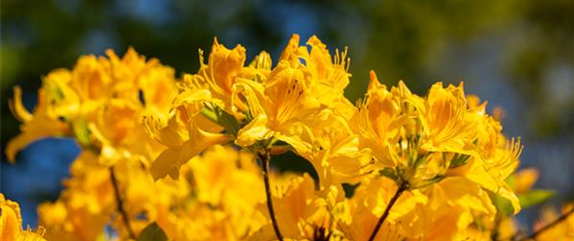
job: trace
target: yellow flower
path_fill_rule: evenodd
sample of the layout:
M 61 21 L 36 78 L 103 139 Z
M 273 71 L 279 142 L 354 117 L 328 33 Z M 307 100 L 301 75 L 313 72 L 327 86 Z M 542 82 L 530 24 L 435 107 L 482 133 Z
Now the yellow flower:
M 323 198 L 316 194 L 314 181 L 307 173 L 302 176 L 294 176 L 287 175 L 282 178 L 285 185 L 284 189 L 279 189 L 274 193 L 273 202 L 275 213 L 277 217 L 279 227 L 283 236 L 293 240 L 312 240 L 315 230 L 322 228 L 331 233 L 335 227 L 332 222 L 332 219 L 327 207 L 330 200 Z M 252 235 L 248 240 L 277 240 L 271 223 L 270 222 Z M 325 196 L 335 196 L 335 199 L 341 199 L 336 195 L 342 195 L 342 190 L 333 189 Z M 267 209 L 262 207 L 261 212 L 268 216 Z
M 393 143 L 397 141 L 400 129 L 407 119 L 405 115 L 402 115 L 401 104 L 385 86 L 380 84 L 374 72 L 371 71 L 370 75 L 371 79 L 369 85 L 366 99 L 360 104 L 354 120 L 358 129 L 357 131 L 360 139 L 361 147 L 371 149 L 376 160 L 383 165 L 393 167 L 397 165 L 396 160 L 391 157 L 391 150 Z
M 0 218 L 0 237 L 2 237 L 2 241 L 7 241 L 16 240 L 16 239 L 21 231 L 21 226 L 22 220 L 20 214 L 20 210 L 19 205 L 15 202 L 5 199 L 4 195 L 0 193 L 0 211 L 1 209 Z
M 368 240 L 372 233 L 380 217 L 384 212 L 398 187 L 394 181 L 387 178 L 376 177 L 371 179 L 364 179 L 351 198 L 337 204 L 333 213 L 344 236 L 350 240 Z M 428 202 L 428 198 L 417 191 L 406 192 L 398 198 L 381 229 L 378 233 L 375 240 L 401 240 L 409 233 L 405 233 L 403 225 L 409 225 L 403 221 L 405 215 L 406 215 L 419 204 L 423 204 Z
M 421 123 L 424 131 L 421 148 L 427 151 L 431 151 L 452 152 L 464 154 L 470 154 L 467 148 L 475 139 L 475 133 L 468 128 L 472 123 L 468 122 L 465 116 L 467 112 L 467 104 L 462 83 L 457 87 L 450 85 L 446 88 L 443 88 L 442 83 L 437 83 L 431 87 L 424 108 L 419 109 Z
M 45 230 L 44 228 L 40 226 L 36 231 L 31 230 L 29 227 L 25 230 L 22 231 L 16 240 L 17 241 L 46 241 L 43 237 Z
M 287 59 L 295 62 L 299 61 L 303 61 L 305 67 L 304 71 L 308 73 L 311 77 L 309 82 L 308 82 L 310 93 L 318 101 L 335 112 L 341 113 L 349 118 L 353 111 L 352 105 L 343 95 L 344 90 L 349 83 L 350 74 L 348 72 L 349 62 L 346 51 L 340 53 L 337 49 L 334 59 L 330 54 L 326 46 L 316 36 L 312 36 L 307 42 L 307 45 L 310 46 L 310 52 L 306 46 L 301 46 L 297 48 L 296 54 L 288 54 L 290 49 L 296 49 L 299 43 L 299 36 L 294 34 L 289 43 L 290 45 L 285 52 L 285 56 L 280 60 Z
M 470 180 L 510 201 L 511 201 L 515 214 L 520 211 L 520 206 L 518 198 L 510 186 L 505 181 L 517 168 L 519 164 L 519 157 L 522 151 L 523 147 L 520 142 L 520 138 L 516 139 L 508 139 L 502 133 L 502 127 L 499 121 L 485 113 L 486 103 L 478 105 L 478 100 L 474 100 L 469 107 L 469 111 L 467 117 L 473 124 L 473 129 L 477 134 L 474 142 L 476 146 L 477 154 L 470 158 L 469 165 L 449 170 L 449 173 L 455 173 L 459 170 L 468 170 L 464 175 Z
M 21 132 L 18 136 L 14 137 L 8 144 L 6 148 L 6 154 L 9 161 L 14 162 L 18 152 L 34 141 L 47 137 L 69 134 L 70 131 L 68 126 L 49 110 L 53 107 L 49 105 L 55 97 L 50 93 L 43 89 L 38 90 L 38 103 L 33 114 L 27 111 L 22 102 L 22 90 L 18 87 L 14 87 L 14 99 L 9 102 L 11 110 L 17 119 L 23 123 L 20 128 Z M 56 72 L 47 76 L 43 83 L 49 83 L 53 79 L 58 79 L 58 75 L 62 72 Z
M 265 196 L 260 170 L 255 163 L 252 155 L 236 150 L 232 147 L 216 145 L 212 148 L 208 149 L 200 156 L 196 156 L 184 167 L 182 175 L 186 177 L 185 182 L 191 183 L 192 192 L 184 202 L 176 206 L 172 206 L 170 210 L 157 218 L 158 223 L 166 232 L 170 240 L 212 240 L 216 239 L 235 240 L 244 238 L 258 230 L 266 221 L 263 215 L 256 208 L 259 204 L 264 202 Z
M 8 145 L 6 151 L 9 160 L 13 161 L 17 152 L 35 140 L 50 136 L 74 136 L 83 146 L 99 149 L 106 149 L 106 153 L 113 152 L 137 152 L 150 158 L 157 154 L 159 146 L 151 141 L 141 142 L 142 138 L 146 137 L 141 121 L 142 115 L 151 113 L 155 114 L 166 115 L 171 106 L 172 99 L 175 95 L 176 87 L 173 69 L 162 65 L 155 59 L 147 60 L 130 48 L 122 59 L 118 58 L 112 50 L 106 52 L 108 57 L 82 56 L 72 70 L 60 69 L 52 71 L 44 78 L 42 86 L 38 92 L 38 103 L 32 114 L 23 107 L 21 99 L 21 90 L 16 87 L 14 99 L 11 103 L 11 108 L 17 118 L 24 122 L 22 126 L 22 133 L 11 141 Z M 116 161 L 103 159 L 104 163 L 111 165 Z M 112 150 L 116 148 L 125 150 Z
M 319 118 L 317 125 L 313 125 L 313 140 L 308 142 L 313 143 L 313 147 L 309 153 L 300 153 L 300 155 L 307 159 L 313 166 L 319 177 L 320 190 L 322 190 L 332 185 L 339 185 L 342 183 L 355 183 L 361 181 L 362 177 L 372 170 L 371 165 L 372 156 L 369 149 L 359 149 L 359 138 L 353 133 L 346 120 L 342 118 L 337 118 L 334 120 L 327 120 Z M 321 127 L 320 123 L 324 124 Z
M 251 206 L 264 200 L 264 190 L 261 176 L 253 156 L 247 153 L 243 153 L 230 147 L 215 146 L 203 153 L 201 158 L 196 158 L 191 161 L 192 171 L 194 176 L 198 200 L 216 206 L 222 205 L 229 208 L 239 205 L 247 206 Z
M 433 85 L 425 99 L 412 94 L 401 81 L 398 87 L 393 87 L 390 91 L 378 82 L 374 72 L 371 72 L 371 80 L 366 97 L 352 121 L 356 124 L 361 147 L 370 149 L 379 166 L 386 175 L 398 181 L 406 182 L 414 189 L 439 182 L 446 177 L 461 176 L 511 201 L 516 213 L 520 208 L 518 199 L 504 180 L 513 173 L 517 166 L 520 153 L 522 148 L 519 142 L 509 141 L 502 135 L 499 123 L 484 112 L 485 104 L 481 105 L 476 97 L 471 97 L 471 103 L 467 102 L 462 84 L 457 87 L 450 85 L 444 88 L 441 82 Z
M 505 181 L 516 169 L 519 163 L 518 158 L 522 151 L 522 147 L 519 139 L 518 141 L 501 139 L 501 143 L 497 143 L 498 146 L 493 150 L 493 154 L 482 159 L 478 159 L 471 157 L 466 165 L 461 166 L 449 169 L 445 176 L 462 176 L 480 185 L 484 188 L 493 192 L 510 201 L 514 210 L 514 215 L 520 211 L 520 204 L 518 198 L 510 186 Z
M 43 237 L 45 229 L 42 227 L 40 225 L 36 231 L 32 231 L 29 227 L 25 230 L 22 229 L 22 220 L 20 212 L 20 208 L 18 203 L 5 199 L 4 194 L 0 193 L 0 241 L 46 241 Z
M 202 151 L 211 146 L 228 142 L 230 136 L 226 134 L 220 134 L 223 128 L 212 122 L 200 113 L 206 103 L 211 100 L 210 92 L 200 89 L 197 90 L 188 90 L 180 94 L 174 101 L 174 107 L 167 122 L 163 118 L 156 116 L 151 116 L 145 119 L 146 126 L 149 133 L 160 143 L 168 147 L 157 158 L 152 164 L 150 171 L 154 179 L 159 179 L 169 174 L 174 178 L 178 176 L 180 166 L 186 163 Z
M 298 152 L 307 152 L 310 148 L 309 144 L 302 141 L 300 136 L 310 133 L 310 129 L 305 125 L 304 120 L 313 114 L 316 114 L 319 106 L 317 101 L 309 95 L 309 91 L 305 83 L 306 76 L 303 71 L 290 65 L 288 61 L 282 61 L 278 65 L 271 73 L 265 85 L 254 81 L 242 80 L 240 82 L 245 89 L 246 98 L 251 99 L 250 104 L 250 111 L 255 118 L 239 131 L 236 142 L 240 146 L 247 147 L 252 145 L 259 141 L 269 140 L 272 138 L 283 141 L 289 144 Z
M 221 122 L 217 124 L 217 120 L 207 118 L 204 111 L 209 107 L 218 108 L 222 107 L 223 111 L 231 113 L 233 118 L 243 118 L 247 110 L 243 100 L 237 95 L 236 84 L 243 76 L 260 76 L 257 69 L 267 66 L 264 53 L 258 61 L 262 64 L 254 64 L 248 69 L 244 69 L 245 55 L 245 49 L 239 45 L 231 50 L 220 44 L 215 40 L 207 64 L 203 63 L 202 51 L 200 57 L 201 66 L 197 74 L 184 76 L 184 81 L 179 85 L 180 93 L 175 97 L 169 116 L 164 116 L 151 114 L 145 121 L 149 133 L 160 143 L 168 147 L 157 158 L 152 165 L 151 172 L 155 179 L 171 174 L 176 177 L 178 168 L 205 149 L 216 144 L 223 144 L 230 140 L 230 133 L 220 134 L 224 129 Z M 218 113 L 209 113 L 214 116 Z
M 366 240 L 378 229 L 375 240 L 487 240 L 492 236 L 507 237 L 518 229 L 502 205 L 511 206 L 516 214 L 521 208 L 517 194 L 525 194 L 537 178 L 537 171 L 528 170 L 508 179 L 517 168 L 522 147 L 519 139 L 507 138 L 502 132 L 500 110 L 491 115 L 486 113 L 486 103 L 475 96 L 466 96 L 463 85 L 434 84 L 425 96 L 415 95 L 401 80 L 395 88 L 382 85 L 372 71 L 365 98 L 355 107 L 343 96 L 350 79 L 347 51 L 330 53 L 326 45 L 314 35 L 302 46 L 298 35 L 293 35 L 274 67 L 269 53 L 262 51 L 246 66 L 246 49 L 239 45 L 229 50 L 215 39 L 206 63 L 200 50 L 200 68 L 195 74 L 184 74 L 181 81 L 176 80 L 174 70 L 155 59 L 147 59 L 130 48 L 122 58 L 109 50 L 105 56 L 81 56 L 72 70 L 60 69 L 50 72 L 43 80 L 36 107 L 30 112 L 22 104 L 22 90 L 16 87 L 9 107 L 22 124 L 22 133 L 7 144 L 6 153 L 11 162 L 19 151 L 32 142 L 50 136 L 75 137 L 83 150 L 74 162 L 59 199 L 38 206 L 39 222 L 46 227 L 46 237 L 57 240 L 106 240 L 106 227 L 114 228 L 117 240 L 132 240 L 149 224 L 156 222 L 171 240 L 277 240 L 276 224 L 286 240 Z M 317 173 L 318 181 L 307 175 L 272 173 L 272 189 L 267 189 L 257 159 L 269 165 L 269 157 L 289 150 L 309 161 Z M 42 240 L 43 227 L 36 232 L 22 230 L 19 206 L 0 195 L 0 240 Z M 541 234 L 541 241 L 570 237 L 572 219 Z M 545 223 L 556 217 L 546 213 Z M 344 184 L 353 184 L 354 188 L 343 190 Z M 273 204 L 265 202 L 266 191 Z
M 483 216 L 485 221 L 493 222 L 496 211 L 487 194 L 480 186 L 460 177 L 455 178 L 447 178 L 437 184 L 421 190 L 421 194 L 428 198 L 426 202 L 421 202 L 415 203 L 414 207 L 408 209 L 404 215 L 397 220 L 406 237 L 415 240 L 483 240 L 478 237 L 488 237 L 483 227 L 476 226 L 475 219 Z
M 61 193 L 60 197 L 56 202 L 52 203 L 47 202 L 42 204 L 38 207 L 39 219 L 39 223 L 43 226 L 47 228 L 46 236 L 50 239 L 63 240 L 95 240 L 102 234 L 111 214 L 113 213 L 115 200 L 113 195 L 113 191 L 110 179 L 110 173 L 107 167 L 98 166 L 98 161 L 96 156 L 89 152 L 82 152 L 76 161 L 72 164 L 71 171 L 71 178 L 64 182 L 65 190 Z
M 200 50 L 200 61 L 201 65 L 198 73 L 192 76 L 188 75 L 186 77 L 194 80 L 192 81 L 206 86 L 205 87 L 210 91 L 212 97 L 223 101 L 224 109 L 232 113 L 236 112 L 237 105 L 241 110 L 245 111 L 245 106 L 234 97 L 234 86 L 238 79 L 243 73 L 244 66 L 246 58 L 245 54 L 246 50 L 241 45 L 237 45 L 234 49 L 228 49 L 222 45 L 215 38 L 207 65 L 203 63 L 202 53 Z
M 344 88 L 349 84 L 348 65 L 345 61 L 346 53 L 337 54 L 333 60 L 324 44 L 315 36 L 311 37 L 307 43 L 310 47 L 310 51 L 304 46 L 299 46 L 299 36 L 294 34 L 283 52 L 276 67 L 261 82 L 243 78 L 239 80 L 238 90 L 242 92 L 249 105 L 249 110 L 254 119 L 245 126 L 239 133 L 236 143 L 242 146 L 249 146 L 254 144 L 258 141 L 270 140 L 272 138 L 288 143 L 300 154 L 309 152 L 310 148 L 309 142 L 314 140 L 311 132 L 322 127 L 315 119 L 330 115 L 337 115 L 349 119 L 355 109 L 343 95 Z M 311 126 L 314 121 L 317 126 Z

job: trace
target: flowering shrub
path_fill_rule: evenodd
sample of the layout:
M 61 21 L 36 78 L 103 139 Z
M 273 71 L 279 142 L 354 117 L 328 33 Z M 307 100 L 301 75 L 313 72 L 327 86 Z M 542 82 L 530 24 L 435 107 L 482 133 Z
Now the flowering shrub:
M 519 138 L 509 138 L 503 135 L 499 116 L 486 114 L 486 103 L 471 95 L 466 95 L 462 83 L 457 86 L 435 83 L 424 97 L 413 94 L 402 81 L 395 87 L 382 86 L 373 71 L 365 98 L 354 105 L 342 95 L 350 80 L 349 63 L 345 51 L 332 55 L 318 38 L 312 36 L 305 45 L 300 45 L 298 36 L 294 34 L 275 65 L 268 53 L 262 52 L 246 65 L 246 49 L 239 45 L 231 50 L 215 41 L 206 63 L 200 50 L 201 65 L 196 74 L 187 74 L 177 80 L 174 70 L 155 59 L 147 60 L 130 48 L 122 59 L 110 50 L 105 57 L 82 56 L 72 70 L 62 69 L 54 70 L 45 77 L 38 93 L 38 103 L 32 114 L 23 107 L 21 89 L 16 88 L 10 107 L 22 124 L 22 132 L 9 143 L 6 149 L 7 157 L 13 162 L 18 151 L 34 141 L 51 136 L 71 137 L 77 140 L 83 150 L 70 168 L 71 177 L 64 182 L 65 189 L 57 201 L 44 203 L 38 207 L 41 229 L 22 231 L 19 205 L 0 196 L 1 211 L 1 240 L 43 240 L 109 240 L 469 240 L 570 240 L 574 232 L 573 207 L 565 207 L 562 217 L 548 210 L 532 235 L 523 234 L 512 217 L 523 208 L 542 202 L 551 195 L 547 190 L 530 190 L 537 177 L 536 170 L 528 169 L 515 175 L 522 149 Z M 317 173 L 317 179 L 305 174 L 273 172 L 270 168 L 271 157 L 292 152 L 310 162 Z

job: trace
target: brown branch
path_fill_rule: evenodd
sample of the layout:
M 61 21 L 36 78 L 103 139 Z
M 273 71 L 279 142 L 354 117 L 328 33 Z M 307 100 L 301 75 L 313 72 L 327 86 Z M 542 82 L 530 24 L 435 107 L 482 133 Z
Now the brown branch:
M 519 241 L 523 241 L 532 239 L 536 240 L 534 239 L 540 234 L 549 229 L 553 227 L 559 223 L 566 220 L 568 217 L 570 215 L 574 213 L 574 208 L 571 209 L 571 210 L 563 214 L 557 219 L 543 227 L 529 235 L 520 239 L 517 240 Z M 510 238 L 512 239 L 509 240 L 514 240 L 516 237 L 516 235 Z
M 121 198 L 120 193 L 118 182 L 118 181 L 115 175 L 114 167 L 113 166 L 109 168 L 110 172 L 110 175 L 113 188 L 117 205 L 117 210 L 121 215 L 124 222 L 130 238 L 135 240 L 136 236 L 131 226 L 129 219 L 129 217 L 124 207 L 124 204 Z
M 402 181 L 394 195 L 391 199 L 385 210 L 383 214 L 378 221 L 378 222 L 369 239 L 369 241 L 373 241 L 378 233 L 378 232 L 385 220 L 389 214 L 392 207 L 404 191 L 406 191 L 409 187 L 408 183 L 404 181 Z
M 278 240 L 283 241 L 283 238 L 281 234 L 279 229 L 277 220 L 274 211 L 273 207 L 271 191 L 270 187 L 269 176 L 268 171 L 269 173 L 270 159 L 270 155 L 268 151 L 263 152 L 265 153 L 260 153 L 259 156 L 262 165 L 263 175 L 266 193 L 268 211 L 271 218 L 272 223 L 276 236 Z
M 494 228 L 491 234 L 491 240 L 498 240 L 498 238 L 500 234 L 500 227 L 499 227 L 502 221 L 502 216 L 501 218 L 500 214 L 497 214 L 495 218 L 494 227 Z

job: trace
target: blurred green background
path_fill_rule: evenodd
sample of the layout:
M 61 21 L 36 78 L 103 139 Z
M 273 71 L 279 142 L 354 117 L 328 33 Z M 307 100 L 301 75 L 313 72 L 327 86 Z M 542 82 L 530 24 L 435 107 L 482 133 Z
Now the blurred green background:
M 61 0 L 30 1 L 1 0 L 0 4 L 1 22 L 0 68 L 1 88 L 1 132 L 2 154 L 7 141 L 18 133 L 18 123 L 12 116 L 7 106 L 14 85 L 23 86 L 26 106 L 32 110 L 36 99 L 35 94 L 42 77 L 52 69 L 62 67 L 71 68 L 81 54 L 103 54 L 108 47 L 122 54 L 130 46 L 148 57 L 156 57 L 181 73 L 194 73 L 198 68 L 198 48 L 209 51 L 214 35 L 227 46 L 245 45 L 249 59 L 262 50 L 270 51 L 275 61 L 292 33 L 299 33 L 304 40 L 315 34 L 328 45 L 331 51 L 348 46 L 353 78 L 345 94 L 352 100 L 362 97 L 368 82 L 368 71 L 374 69 L 385 84 L 394 85 L 402 78 L 415 93 L 422 94 L 435 82 L 457 83 L 464 80 L 466 91 L 489 101 L 489 109 L 498 106 L 505 110 L 504 126 L 507 136 L 521 136 L 525 147 L 522 157 L 522 167 L 537 166 L 542 173 L 537 187 L 557 190 L 558 194 L 551 200 L 556 204 L 574 199 L 574 46 L 574 0 L 525 1 L 521 0 L 492 0 L 478 1 L 456 0 L 425 1 L 407 0 L 359 1 L 271 1 L 256 0 L 236 1 L 183 1 L 128 0 L 123 1 Z M 35 207 L 40 201 L 56 199 L 69 164 L 78 152 L 78 148 L 69 140 L 51 139 L 33 144 L 19 155 L 16 165 L 9 165 L 2 155 L 1 189 L 9 198 L 21 202 L 24 213 L 24 223 L 36 224 Z M 537 214 L 527 211 L 520 215 L 524 222 L 529 223 Z M 281 168 L 291 160 L 277 160 Z

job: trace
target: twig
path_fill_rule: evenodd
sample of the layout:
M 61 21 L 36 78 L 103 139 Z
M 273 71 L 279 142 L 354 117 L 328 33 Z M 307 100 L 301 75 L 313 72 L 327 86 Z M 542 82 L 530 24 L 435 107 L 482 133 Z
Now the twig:
M 259 157 L 262 163 L 263 175 L 266 193 L 268 211 L 271 218 L 272 224 L 276 235 L 278 239 L 278 240 L 283 241 L 283 236 L 281 235 L 275 215 L 273 207 L 271 191 L 270 187 L 269 176 L 268 171 L 269 173 L 270 159 L 270 155 L 268 151 L 263 152 L 265 153 L 261 153 L 260 152 Z
M 112 185 L 114 190 L 117 207 L 118 212 L 120 213 L 127 229 L 129 237 L 132 239 L 136 239 L 136 236 L 131 226 L 127 212 L 125 210 L 122 199 L 121 199 L 119 187 L 117 179 L 115 175 L 114 166 L 110 167 L 110 173 Z
M 502 220 L 502 216 L 501 218 L 500 214 L 497 214 L 495 218 L 494 227 L 494 228 L 491 235 L 491 240 L 498 240 L 498 238 L 500 234 L 499 226 L 500 226 Z
M 392 207 L 404 191 L 406 191 L 409 187 L 408 183 L 404 181 L 399 185 L 399 186 L 393 197 L 392 197 L 383 214 L 378 221 L 378 222 L 369 239 L 369 241 L 373 241 L 382 225 L 389 214 Z
M 517 240 L 519 241 L 523 241 L 527 240 L 534 239 L 540 234 L 545 231 L 551 228 L 561 222 L 567 219 L 568 216 L 574 213 L 574 208 L 571 209 L 571 210 L 563 214 L 557 219 L 543 227 L 529 235 L 520 239 Z M 516 235 L 512 237 L 511 238 L 510 240 L 514 240 Z

